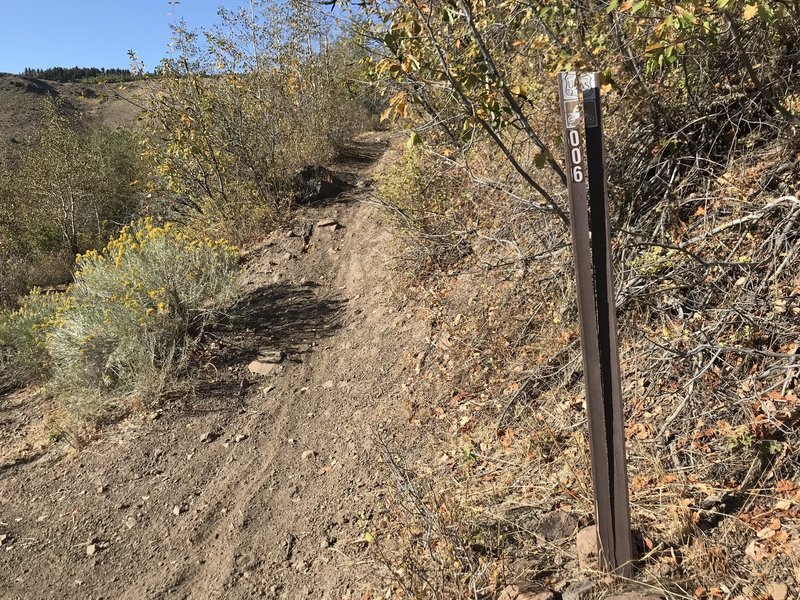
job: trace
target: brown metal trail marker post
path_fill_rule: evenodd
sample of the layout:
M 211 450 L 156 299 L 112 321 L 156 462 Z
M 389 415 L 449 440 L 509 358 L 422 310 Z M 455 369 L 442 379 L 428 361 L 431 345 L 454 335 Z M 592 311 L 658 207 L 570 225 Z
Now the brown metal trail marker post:
M 568 72 L 559 74 L 558 79 L 568 181 L 573 248 L 584 371 L 594 496 L 601 570 L 627 577 L 632 575 L 634 554 L 629 509 L 627 470 L 620 376 L 613 270 L 611 255 L 599 82 L 599 73 L 583 73 Z M 585 119 L 585 159 L 580 124 Z M 583 110 L 580 97 L 582 90 Z

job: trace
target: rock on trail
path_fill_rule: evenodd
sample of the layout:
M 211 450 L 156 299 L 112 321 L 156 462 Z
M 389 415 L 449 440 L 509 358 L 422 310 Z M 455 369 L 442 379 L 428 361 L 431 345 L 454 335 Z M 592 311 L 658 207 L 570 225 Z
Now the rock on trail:
M 401 383 L 414 373 L 407 354 L 424 344 L 423 318 L 399 318 L 393 302 L 392 272 L 385 266 L 396 244 L 377 208 L 368 204 L 370 172 L 386 147 L 387 135 L 371 133 L 356 141 L 333 171 L 349 188 L 336 199 L 301 207 L 293 223 L 246 252 L 241 316 L 215 334 L 201 378 L 192 392 L 170 400 L 159 411 L 136 415 L 106 429 L 80 453 L 65 452 L 63 443 L 42 444 L 46 430 L 41 416 L 52 408 L 29 390 L 0 401 L 0 574 L 0 598 L 361 598 L 364 519 L 370 519 L 380 490 L 374 434 L 399 447 L 411 448 L 419 442 L 407 438 Z

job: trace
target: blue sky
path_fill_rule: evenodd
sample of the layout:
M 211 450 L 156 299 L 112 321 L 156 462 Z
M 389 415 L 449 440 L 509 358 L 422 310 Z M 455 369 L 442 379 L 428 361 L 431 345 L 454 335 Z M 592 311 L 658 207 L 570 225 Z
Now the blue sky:
M 217 10 L 221 4 L 230 9 L 242 5 L 244 0 L 182 0 L 173 8 L 164 0 L 0 0 L 0 72 L 18 73 L 27 67 L 37 68 L 82 66 L 87 67 L 126 68 L 130 66 L 127 51 L 132 48 L 144 62 L 148 70 L 152 70 L 167 53 L 170 36 L 169 25 L 182 17 L 192 29 L 215 23 Z

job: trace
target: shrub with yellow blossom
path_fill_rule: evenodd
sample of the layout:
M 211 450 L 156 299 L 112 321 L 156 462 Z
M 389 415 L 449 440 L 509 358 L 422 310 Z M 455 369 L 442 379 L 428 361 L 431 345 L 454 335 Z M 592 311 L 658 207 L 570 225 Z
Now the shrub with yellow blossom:
M 63 315 L 63 320 L 47 334 L 46 344 L 52 363 L 55 388 L 68 395 L 88 390 L 101 390 L 112 393 L 141 392 L 149 386 L 154 376 L 161 377 L 172 368 L 211 320 L 234 301 L 238 292 L 238 251 L 223 240 L 199 238 L 172 223 L 160 223 L 148 217 L 128 225 L 100 252 L 90 251 L 78 257 L 78 269 L 70 294 L 71 306 Z
M 5 368 L 5 376 L 18 382 L 42 376 L 46 373 L 49 365 L 49 358 L 46 346 L 47 333 L 63 322 L 63 315 L 70 309 L 71 301 L 67 295 L 42 293 L 40 289 L 34 288 L 21 302 L 19 308 L 12 310 L 0 310 L 0 366 Z

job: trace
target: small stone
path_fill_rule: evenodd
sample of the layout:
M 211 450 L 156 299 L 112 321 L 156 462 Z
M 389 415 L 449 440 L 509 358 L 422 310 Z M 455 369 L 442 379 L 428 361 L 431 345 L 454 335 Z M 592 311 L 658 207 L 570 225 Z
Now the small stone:
M 9 538 L 8 534 L 0 534 L 0 546 L 1 546 L 6 542 L 10 539 Z
M 237 443 L 241 442 L 242 441 L 248 437 L 247 434 L 237 434 L 234 438 L 234 442 Z
M 280 369 L 280 365 L 274 363 L 270 363 L 264 362 L 257 360 L 255 360 L 248 364 L 248 371 L 253 374 L 262 375 L 266 376 L 271 374 Z
M 302 459 L 306 460 L 310 459 L 314 457 L 316 453 L 314 450 L 306 450 L 301 455 Z
M 96 553 L 98 548 L 96 544 L 90 544 L 86 546 L 86 555 L 88 556 L 92 556 Z
M 184 512 L 185 512 L 185 508 L 181 505 L 175 505 L 172 510 L 173 514 L 177 516 Z
M 767 584 L 766 589 L 767 593 L 771 596 L 772 600 L 786 600 L 789 590 L 787 585 L 783 583 L 772 582 L 772 583 Z
M 322 389 L 331 389 L 334 387 L 334 383 L 332 380 L 328 380 L 321 384 Z
M 268 375 L 274 372 L 278 369 L 278 365 L 282 362 L 285 357 L 284 352 L 279 350 L 262 350 L 259 354 L 257 358 L 248 365 L 248 369 L 252 374 Z
M 275 386 L 274 385 L 270 385 L 262 389 L 262 393 L 266 395 L 267 394 L 268 394 L 275 389 Z
M 202 434 L 198 440 L 202 443 L 211 443 L 219 437 L 219 433 L 213 431 L 209 431 Z
M 125 524 L 128 529 L 132 529 L 136 524 L 136 519 L 132 516 L 128 516 L 125 521 Z
M 548 541 L 553 541 L 570 537 L 574 534 L 578 526 L 578 519 L 573 515 L 560 509 L 543 514 L 534 528 L 534 531 L 543 537 Z
M 340 224 L 336 220 L 331 218 L 326 218 L 328 219 L 323 219 L 317 222 L 316 227 L 319 228 L 331 227 L 334 230 L 340 227 Z
M 587 526 L 578 531 L 576 543 L 576 548 L 579 564 L 581 568 L 589 570 L 595 570 L 598 568 L 599 554 L 598 542 L 596 526 Z
M 562 600 L 589 600 L 595 597 L 595 593 L 596 583 L 588 580 L 580 580 L 569 585 L 562 593 Z
M 522 583 L 508 586 L 501 591 L 498 600 L 554 600 L 555 594 L 551 591 L 538 584 L 532 583 Z

